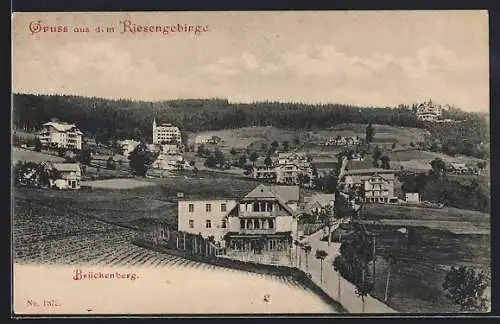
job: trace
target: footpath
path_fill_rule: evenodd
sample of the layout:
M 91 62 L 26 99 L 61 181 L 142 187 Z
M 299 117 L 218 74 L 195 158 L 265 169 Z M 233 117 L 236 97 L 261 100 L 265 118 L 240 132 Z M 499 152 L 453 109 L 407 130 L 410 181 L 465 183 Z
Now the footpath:
M 301 254 L 301 260 L 295 260 L 294 265 L 302 270 L 311 274 L 311 280 L 333 299 L 340 303 L 350 313 L 398 313 L 398 312 L 379 300 L 371 296 L 365 296 L 364 307 L 361 297 L 357 296 L 355 292 L 355 286 L 339 275 L 339 272 L 333 270 L 332 262 L 339 253 L 340 243 L 331 242 L 329 247 L 327 241 L 320 241 L 323 236 L 323 231 L 321 230 L 303 239 L 302 242 L 308 242 L 312 248 L 308 256 L 306 270 L 306 258 L 303 251 L 299 251 Z M 321 279 L 321 260 L 315 258 L 315 254 L 318 249 L 326 251 L 328 255 L 323 261 L 322 282 Z

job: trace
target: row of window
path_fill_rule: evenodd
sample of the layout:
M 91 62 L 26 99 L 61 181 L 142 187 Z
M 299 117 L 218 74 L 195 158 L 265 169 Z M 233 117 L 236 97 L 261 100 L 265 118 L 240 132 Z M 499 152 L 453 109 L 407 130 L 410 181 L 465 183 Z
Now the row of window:
M 231 250 L 242 251 L 251 251 L 256 249 L 260 250 L 275 251 L 284 251 L 286 246 L 285 240 L 279 239 L 269 239 L 267 242 L 251 241 L 240 239 L 231 239 L 229 243 L 229 247 Z
M 240 219 L 240 228 L 243 229 L 273 229 L 274 227 L 274 220 L 272 219 Z
M 372 185 L 371 188 L 365 190 L 387 190 L 386 188 L 381 185 Z
M 243 211 L 250 211 L 249 206 L 253 212 L 272 212 L 273 210 L 274 203 L 272 202 L 255 202 L 253 203 L 246 203 L 240 204 L 240 210 Z M 275 205 L 277 206 L 277 210 L 280 210 L 279 205 Z
M 209 229 L 212 228 L 212 221 L 210 220 L 206 220 L 205 223 L 205 227 Z M 192 220 L 189 220 L 189 228 L 194 228 L 194 220 L 190 219 Z M 227 226 L 226 220 L 222 220 L 221 226 L 222 228 L 226 228 Z
M 222 212 L 226 212 L 227 211 L 227 207 L 226 203 L 221 203 L 220 207 L 220 211 Z M 211 212 L 212 210 L 212 204 L 208 203 L 205 206 L 205 211 L 207 212 Z M 189 204 L 188 207 L 188 212 L 193 213 L 195 209 L 195 208 L 194 204 Z
M 240 222 L 240 228 L 243 229 L 274 229 L 274 220 L 272 219 L 241 219 Z M 205 228 L 209 228 L 208 229 L 212 228 L 212 220 L 205 220 Z M 195 224 L 193 219 L 188 220 L 189 228 L 194 228 Z M 226 220 L 222 220 L 221 224 L 221 228 L 226 228 L 227 224 Z

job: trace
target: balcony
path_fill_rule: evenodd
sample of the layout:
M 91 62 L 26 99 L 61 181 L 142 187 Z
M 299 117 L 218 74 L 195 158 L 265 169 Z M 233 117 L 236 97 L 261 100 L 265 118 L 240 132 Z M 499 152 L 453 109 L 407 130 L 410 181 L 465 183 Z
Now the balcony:
M 273 227 L 272 229 L 240 229 L 239 232 L 240 234 L 251 235 L 257 235 L 268 234 L 272 234 L 276 233 L 276 231 Z
M 374 197 L 384 197 L 389 195 L 389 194 L 388 190 L 377 190 L 379 191 L 375 191 L 365 192 L 365 197 L 369 198 Z
M 252 217 L 250 218 L 274 217 L 276 216 L 276 212 L 262 212 L 244 211 L 240 211 L 239 213 L 239 217 L 241 218 Z

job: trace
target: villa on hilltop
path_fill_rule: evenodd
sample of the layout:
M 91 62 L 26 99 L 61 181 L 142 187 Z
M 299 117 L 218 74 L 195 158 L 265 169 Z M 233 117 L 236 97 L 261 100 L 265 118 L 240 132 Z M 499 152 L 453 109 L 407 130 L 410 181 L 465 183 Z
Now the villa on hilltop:
M 155 118 L 153 121 L 153 144 L 161 144 L 172 143 L 181 144 L 181 133 L 179 128 L 169 123 L 162 123 L 157 125 Z
M 62 122 L 55 121 L 51 121 L 43 124 L 42 129 L 37 136 L 43 146 L 48 147 L 71 149 L 82 150 L 82 139 L 83 133 L 77 128 L 75 124 L 71 124 Z
M 433 103 L 431 99 L 429 98 L 428 100 L 418 105 L 416 112 L 417 118 L 422 121 L 425 121 L 434 122 L 440 119 L 442 115 L 443 109 L 440 105 Z

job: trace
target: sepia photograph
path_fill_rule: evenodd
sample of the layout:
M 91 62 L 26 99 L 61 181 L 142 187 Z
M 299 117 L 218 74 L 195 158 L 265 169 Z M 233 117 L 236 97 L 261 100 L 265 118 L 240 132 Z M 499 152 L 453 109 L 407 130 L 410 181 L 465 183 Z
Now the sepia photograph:
M 16 12 L 11 14 L 12 38 L 11 188 L 12 316 L 98 315 L 312 315 L 457 314 L 487 313 L 491 312 L 490 76 L 488 12 L 484 10 L 368 11 L 287 11 Z

